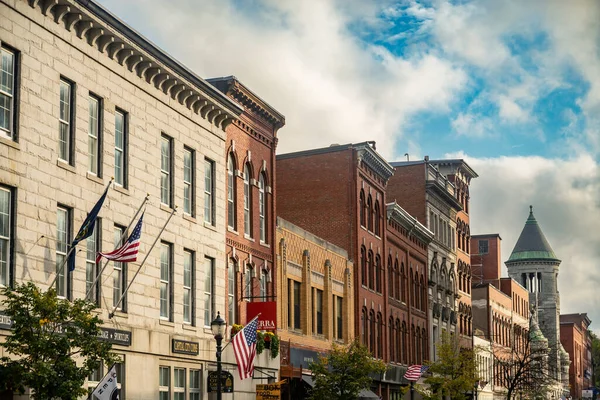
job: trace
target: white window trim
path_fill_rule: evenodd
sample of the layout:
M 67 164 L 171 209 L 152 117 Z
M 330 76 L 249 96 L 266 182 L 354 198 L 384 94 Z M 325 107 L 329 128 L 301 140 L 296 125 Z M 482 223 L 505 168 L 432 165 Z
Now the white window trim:
M 6 96 L 10 99 L 9 104 L 9 117 L 8 130 L 4 128 L 0 127 L 0 132 L 7 138 L 12 139 L 14 138 L 14 134 L 13 130 L 14 126 L 15 103 L 14 94 L 16 86 L 16 75 L 15 77 L 16 66 L 15 64 L 17 57 L 15 52 L 10 50 L 5 47 L 2 47 L 0 41 L 0 63 L 2 58 L 3 53 L 9 53 L 12 57 L 12 71 L 10 71 L 12 78 L 12 92 L 8 92 L 0 88 L 0 93 Z M 2 73 L 0 71 L 0 76 Z
M 172 156 L 172 142 L 170 138 L 162 134 L 161 139 L 161 203 L 171 208 L 172 176 L 171 172 Z M 166 169 L 163 168 L 163 146 L 165 143 L 167 146 L 167 158 Z M 163 187 L 162 185 L 163 181 L 162 176 L 167 176 L 166 183 L 166 204 L 163 200 Z
M 68 265 L 65 263 L 68 252 L 68 248 L 70 227 L 69 209 L 61 206 L 57 207 L 57 242 L 61 241 L 60 240 L 60 234 L 58 230 L 59 224 L 58 217 L 59 213 L 64 213 L 65 223 L 64 222 L 65 228 L 64 234 L 65 238 L 65 251 L 60 251 L 56 248 L 56 255 L 59 255 L 63 257 L 63 261 L 59 264 L 57 259 L 55 268 L 57 275 L 59 272 L 59 268 L 62 266 L 61 276 L 57 276 L 55 287 L 57 292 L 57 297 L 62 298 L 68 298 Z M 64 291 L 64 295 L 58 292 L 59 279 L 63 285 Z
M 214 162 L 207 158 L 205 158 L 204 189 L 204 221 L 209 224 L 214 225 L 214 182 Z
M 213 297 L 215 273 L 215 260 L 209 257 L 205 257 L 204 263 L 205 267 L 204 274 L 205 279 L 204 284 L 203 298 L 204 318 L 204 326 L 209 328 L 213 317 Z
M 89 117 L 88 126 L 88 171 L 93 174 L 98 176 L 100 168 L 100 137 L 101 99 L 90 93 L 88 100 L 88 119 Z M 89 153 L 90 145 L 92 143 L 94 153 Z M 96 115 L 94 116 L 92 112 L 93 108 L 94 106 Z
M 235 229 L 236 222 L 235 209 L 235 179 L 234 164 L 232 155 L 230 154 L 228 157 L 227 172 L 227 222 L 229 228 Z M 232 210 L 233 214 L 230 220 L 229 213 L 230 208 Z
M 64 85 L 68 88 L 67 98 L 67 102 L 68 110 L 66 114 L 67 120 L 63 119 L 60 110 L 63 102 L 61 97 L 60 99 L 61 90 L 59 89 L 59 147 L 58 158 L 68 163 L 71 163 L 71 145 L 72 147 L 71 138 L 71 129 L 72 111 L 73 84 L 65 79 L 61 79 L 59 88 Z M 66 126 L 66 158 L 61 158 L 60 151 L 60 126 L 64 126 L 62 125 Z
M 194 270 L 194 252 L 189 250 L 184 250 L 184 271 L 183 288 L 184 292 L 183 301 L 183 320 L 185 324 L 193 325 L 194 314 L 193 310 L 194 304 Z M 186 267 L 185 269 L 186 260 L 189 260 L 189 271 L 186 273 L 189 273 L 189 285 L 185 285 Z M 185 308 L 186 307 L 185 300 L 185 295 L 186 291 L 188 294 L 188 298 L 189 304 L 187 304 L 188 308 L 188 315 L 186 315 Z
M 126 139 L 127 130 L 126 126 L 127 122 L 126 118 L 126 113 L 116 108 L 115 113 L 115 183 L 119 186 L 124 187 L 126 183 L 126 149 L 127 137 Z M 117 125 L 118 116 L 121 116 L 122 124 L 120 132 L 121 132 L 122 143 L 117 143 L 117 139 L 118 123 Z M 121 155 L 120 176 L 117 172 L 117 160 L 116 153 L 120 152 Z
M 171 294 L 171 277 L 172 265 L 171 254 L 171 246 L 167 243 L 162 242 L 161 245 L 161 263 L 160 280 L 161 286 L 166 284 L 166 316 L 164 316 L 160 308 L 160 319 L 166 320 L 170 320 L 172 306 L 170 292 Z M 167 252 L 167 280 L 163 279 L 162 274 L 162 254 L 163 250 Z M 162 302 L 162 299 L 159 300 Z
M 124 264 L 121 262 L 113 262 L 113 282 L 112 286 L 113 294 L 113 307 L 116 306 L 116 303 L 122 295 L 124 291 L 123 284 L 124 286 Z M 125 238 L 122 240 L 120 240 L 123 235 L 126 229 L 119 226 L 114 226 L 114 232 L 113 230 L 115 248 L 122 245 Z M 119 276 L 118 297 L 116 296 L 115 289 L 116 276 Z M 117 309 L 117 310 L 121 311 L 124 309 L 125 297 Z
M 7 252 L 6 250 L 7 257 L 5 261 L 5 267 L 6 267 L 4 271 L 0 270 L 0 287 L 5 287 L 10 285 L 11 252 L 11 243 L 12 239 L 11 236 L 11 232 L 13 220 L 12 209 L 13 195 L 13 191 L 4 187 L 0 187 L 0 192 L 6 193 L 8 197 L 6 214 L 8 217 L 7 225 L 6 226 L 7 236 L 0 234 L 0 240 L 5 241 Z M 3 282 L 4 280 L 5 284 Z

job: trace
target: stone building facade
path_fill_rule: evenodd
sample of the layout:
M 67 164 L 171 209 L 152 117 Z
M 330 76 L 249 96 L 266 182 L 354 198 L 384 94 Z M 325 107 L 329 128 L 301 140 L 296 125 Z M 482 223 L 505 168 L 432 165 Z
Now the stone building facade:
M 70 242 L 113 175 L 115 182 L 100 213 L 100 221 L 92 237 L 78 246 L 75 271 L 59 276 L 58 295 L 71 299 L 84 297 L 99 269 L 92 257 L 97 250 L 112 250 L 147 193 L 149 197 L 145 210 L 138 263 L 107 265 L 95 291 L 105 334 L 123 360 L 118 370 L 123 399 L 146 399 L 183 393 L 186 399 L 207 398 L 206 372 L 215 368 L 215 343 L 209 326 L 217 311 L 226 316 L 226 238 L 226 172 L 227 130 L 246 110 L 134 31 L 93 1 L 43 1 L 1 0 L 0 5 L 0 41 L 2 60 L 3 101 L 8 98 L 0 127 L 0 192 L 3 210 L 10 222 L 2 240 L 10 250 L 2 255 L 8 267 L 0 282 L 4 286 L 31 280 L 45 289 L 53 279 Z M 254 380 L 238 381 L 231 345 L 223 352 L 224 368 L 235 376 L 236 399 L 254 398 Z M 278 375 L 279 359 L 269 360 L 264 353 L 256 362 L 273 381 Z M 147 260 L 113 318 L 107 317 L 145 256 Z M 152 251 L 150 247 L 174 209 L 178 208 Z M 93 387 L 107 369 L 101 368 L 86 384 Z M 3 323 L 0 338 L 7 334 L 11 326 Z
M 277 267 L 280 272 L 277 284 L 277 291 L 280 300 L 277 305 L 278 334 L 282 343 L 280 378 L 289 380 L 282 398 L 299 399 L 306 397 L 312 383 L 309 366 L 310 362 L 317 360 L 319 354 L 327 353 L 331 349 L 332 343 L 347 344 L 354 340 L 354 328 L 353 263 L 349 261 L 346 251 L 312 234 L 281 218 L 277 218 Z

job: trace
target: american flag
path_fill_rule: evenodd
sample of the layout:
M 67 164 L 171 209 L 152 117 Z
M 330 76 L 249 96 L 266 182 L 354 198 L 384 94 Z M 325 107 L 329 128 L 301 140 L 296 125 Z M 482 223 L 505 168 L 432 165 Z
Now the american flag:
M 251 377 L 254 369 L 254 362 L 256 354 L 256 348 L 258 317 L 256 317 L 232 338 L 234 353 L 238 367 L 240 378 L 242 380 Z
M 421 376 L 429 367 L 424 365 L 411 365 L 407 370 L 404 376 L 405 379 L 411 381 L 417 381 Z
M 100 261 L 102 257 L 118 262 L 131 262 L 136 261 L 139 248 L 143 217 L 143 213 L 133 231 L 124 244 L 120 247 L 109 253 L 105 253 L 97 252 L 96 263 Z

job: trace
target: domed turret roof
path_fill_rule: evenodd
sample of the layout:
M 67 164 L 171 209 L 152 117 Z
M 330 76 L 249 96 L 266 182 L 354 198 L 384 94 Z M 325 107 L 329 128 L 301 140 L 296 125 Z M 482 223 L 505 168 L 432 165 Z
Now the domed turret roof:
M 515 263 L 520 261 L 537 260 L 555 261 L 560 262 L 544 235 L 538 223 L 533 214 L 532 207 L 530 205 L 530 213 L 528 218 L 516 244 L 511 254 L 507 263 Z

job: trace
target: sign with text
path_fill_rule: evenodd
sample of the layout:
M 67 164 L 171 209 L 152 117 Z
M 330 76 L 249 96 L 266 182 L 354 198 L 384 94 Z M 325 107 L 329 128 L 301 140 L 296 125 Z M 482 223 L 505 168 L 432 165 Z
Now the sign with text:
M 281 400 L 281 384 L 286 382 L 284 381 L 286 380 L 271 384 L 256 384 L 256 400 Z
M 234 393 L 234 381 L 233 376 L 230 372 L 226 371 L 221 371 L 221 393 Z M 209 371 L 207 377 L 207 392 L 217 392 L 218 388 L 218 376 L 217 371 Z
M 172 352 L 175 353 L 193 355 L 199 355 L 199 342 L 194 342 L 172 339 Z
M 276 330 L 277 326 L 276 322 L 277 315 L 276 302 L 248 302 L 247 305 L 247 318 L 246 323 L 250 322 L 250 321 L 260 313 L 258 319 L 258 323 L 257 330 Z

